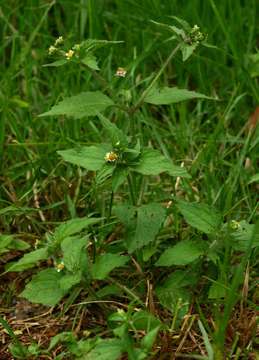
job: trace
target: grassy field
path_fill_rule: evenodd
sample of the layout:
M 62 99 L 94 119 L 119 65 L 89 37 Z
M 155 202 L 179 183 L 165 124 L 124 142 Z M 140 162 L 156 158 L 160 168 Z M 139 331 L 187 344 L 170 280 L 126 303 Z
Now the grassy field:
M 259 303 L 258 276 L 259 235 L 258 208 L 259 176 L 259 102 L 258 3 L 254 0 L 188 0 L 80 0 L 76 1 L 4 0 L 0 4 L 1 44 L 0 77 L 0 180 L 0 330 L 1 336 L 0 359 L 81 359 L 85 360 L 148 359 L 259 359 L 258 317 Z M 56 43 L 61 35 L 65 43 Z M 190 51 L 188 59 L 182 57 Z

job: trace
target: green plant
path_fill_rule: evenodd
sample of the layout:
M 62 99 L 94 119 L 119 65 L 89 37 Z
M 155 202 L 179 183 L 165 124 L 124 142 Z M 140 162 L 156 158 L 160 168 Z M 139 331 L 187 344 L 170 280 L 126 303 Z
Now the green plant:
M 246 262 L 258 249 L 257 227 L 251 223 L 252 217 L 239 221 L 231 220 L 244 218 L 242 213 L 233 216 L 234 198 L 240 181 L 243 194 L 247 192 L 242 173 L 243 160 L 255 149 L 256 143 L 251 134 L 243 141 L 242 135 L 226 138 L 225 142 L 244 145 L 237 163 L 224 184 L 214 175 L 216 167 L 226 170 L 231 162 L 228 157 L 236 148 L 227 147 L 218 157 L 217 143 L 227 127 L 232 109 L 242 100 L 242 94 L 238 98 L 235 91 L 204 148 L 202 134 L 193 140 L 192 130 L 197 133 L 197 128 L 187 122 L 186 112 L 193 107 L 195 122 L 203 117 L 210 105 L 204 110 L 202 105 L 218 98 L 181 88 L 167 86 L 175 80 L 166 73 L 174 58 L 176 66 L 183 66 L 177 52 L 181 52 L 182 60 L 191 66 L 190 56 L 195 54 L 199 45 L 209 46 L 199 28 L 174 17 L 180 27 L 154 22 L 148 26 L 171 33 L 164 43 L 166 50 L 176 40 L 176 44 L 156 73 L 139 79 L 135 72 L 137 59 L 124 68 L 103 69 L 102 50 L 125 46 L 121 42 L 89 39 L 73 46 L 59 37 L 49 49 L 49 54 L 56 60 L 48 65 L 52 74 L 54 68 L 70 77 L 70 68 L 78 83 L 77 93 L 82 86 L 84 91 L 72 97 L 68 81 L 58 98 L 58 102 L 37 121 L 55 124 L 62 139 L 57 145 L 64 178 L 76 177 L 75 191 L 66 194 L 60 203 L 66 204 L 71 221 L 61 225 L 41 239 L 35 250 L 25 255 L 19 261 L 6 265 L 6 272 L 18 272 L 33 268 L 36 273 L 21 295 L 31 301 L 51 306 L 58 305 L 63 298 L 68 305 L 82 292 L 86 304 L 99 303 L 108 296 L 119 297 L 129 304 L 129 310 L 106 314 L 109 323 L 107 338 L 97 336 L 78 340 L 72 332 L 61 333 L 52 339 L 49 352 L 59 343 L 63 343 L 68 352 L 77 358 L 92 359 L 117 358 L 126 352 L 130 358 L 147 358 L 155 352 L 153 345 L 161 328 L 160 324 L 136 328 L 135 319 L 141 314 L 151 322 L 150 314 L 145 311 L 146 282 L 154 285 L 154 296 L 162 307 L 173 316 L 164 319 L 165 328 L 171 335 L 179 328 L 182 320 L 189 310 L 194 298 L 225 307 L 223 315 L 215 311 L 216 324 L 224 323 L 222 329 L 213 332 L 205 322 L 199 324 L 209 358 L 215 353 L 220 360 L 224 353 L 226 328 L 233 307 L 240 296 L 239 292 Z M 8 217 L 15 211 L 31 215 L 41 210 L 11 207 L 4 209 L 3 215 Z M 15 248 L 14 237 L 3 235 L 0 248 L 9 251 Z M 125 286 L 123 274 L 132 272 L 133 264 L 137 270 L 137 280 L 129 278 Z M 229 34 L 227 39 L 236 62 L 239 54 Z M 175 139 L 174 156 L 168 149 L 168 143 Z M 252 214 L 256 212 L 253 201 L 249 198 L 247 202 Z M 210 1 L 221 25 L 225 29 L 215 4 Z M 198 99 L 197 108 L 193 100 L 187 109 L 182 101 Z M 257 178 L 251 174 L 247 183 L 253 185 Z M 239 254 L 245 254 L 244 259 L 239 265 Z M 172 125 L 171 118 L 180 122 L 176 126 Z M 92 133 L 81 137 L 81 130 Z M 86 212 L 91 217 L 77 218 Z M 205 126 L 208 131 L 213 127 L 206 122 Z M 202 190 L 196 190 L 196 180 Z M 81 208 L 82 200 L 88 204 Z M 253 234 L 253 243 L 248 242 Z M 256 57 L 251 59 L 256 65 Z M 250 70 L 253 77 L 256 71 Z

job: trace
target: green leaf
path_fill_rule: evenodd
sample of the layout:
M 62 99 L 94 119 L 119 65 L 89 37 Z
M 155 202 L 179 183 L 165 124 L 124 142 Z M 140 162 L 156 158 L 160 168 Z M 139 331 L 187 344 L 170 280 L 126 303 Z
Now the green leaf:
M 106 340 L 101 340 L 101 342 L 92 350 L 87 354 L 81 357 L 81 360 L 119 360 L 122 354 L 123 350 L 123 346 L 121 340 L 115 339 L 104 339 Z
M 196 260 L 202 255 L 204 254 L 203 246 L 199 243 L 192 241 L 187 240 L 189 241 L 183 241 L 179 242 L 175 245 L 165 250 L 156 263 L 156 266 L 163 266 L 182 265 L 186 265 Z
M 216 299 L 225 298 L 227 292 L 226 291 L 226 287 L 218 281 L 212 283 L 209 289 L 208 298 L 211 299 Z
M 132 317 L 132 322 L 134 326 L 135 329 L 145 331 L 147 332 L 154 329 L 161 325 L 161 324 L 160 320 L 153 315 L 147 311 L 143 310 L 141 310 L 136 312 L 135 312 Z
M 60 280 L 59 284 L 61 289 L 67 292 L 67 291 L 75 285 L 79 283 L 80 283 L 82 275 L 80 270 L 79 272 L 72 274 L 73 273 L 63 275 L 63 276 Z
M 87 237 L 79 238 L 81 237 L 67 237 L 62 241 L 61 248 L 63 252 L 63 261 L 66 269 L 72 272 L 77 272 L 80 270 L 82 261 L 82 257 L 85 258 L 86 254 L 86 250 L 84 249 L 87 245 L 88 241 Z
M 101 69 L 98 66 L 97 61 L 95 56 L 91 54 L 88 54 L 87 56 L 82 59 L 83 64 L 87 65 L 90 68 L 97 71 Z
M 0 254 L 5 251 L 6 251 L 7 247 L 10 245 L 13 240 L 13 236 L 11 235 L 0 235 Z
M 150 352 L 152 349 L 154 343 L 156 339 L 158 333 L 160 329 L 160 326 L 158 326 L 147 333 L 141 340 L 141 347 L 142 347 L 148 352 Z
M 25 289 L 21 294 L 21 296 L 34 303 L 39 303 L 44 305 L 53 306 L 57 304 L 62 298 L 65 295 L 66 291 L 61 288 L 59 282 L 62 277 L 62 274 L 57 272 L 54 268 L 50 268 L 52 269 L 47 269 L 43 270 L 33 277 L 31 281 L 26 285 Z
M 193 53 L 198 46 L 198 43 L 195 43 L 191 45 L 184 43 L 181 44 L 182 59 L 184 63 Z M 187 98 L 186 100 L 188 100 Z
M 77 95 L 70 97 L 66 98 L 58 103 L 58 104 L 53 106 L 50 111 L 44 113 L 40 115 L 40 117 L 47 116 L 53 116 L 64 115 L 73 117 L 79 119 L 83 117 L 90 116 L 96 116 L 99 112 L 103 111 L 108 107 L 114 105 L 113 101 L 109 97 L 98 91 L 94 92 L 83 92 Z
M 64 59 L 59 59 L 61 60 L 54 61 L 54 62 L 42 65 L 44 67 L 58 67 L 68 63 L 68 60 Z
M 93 146 L 86 147 L 82 147 L 77 149 L 73 149 L 58 151 L 58 154 L 61 155 L 64 160 L 75 165 L 77 165 L 91 171 L 96 171 L 101 169 L 105 163 L 104 157 L 107 152 L 111 151 L 111 146 L 106 144 L 101 144 Z
M 157 150 L 145 148 L 142 153 L 137 164 L 131 167 L 132 170 L 140 173 L 144 175 L 157 175 L 166 171 L 169 175 L 173 176 L 190 177 L 186 170 L 179 166 L 174 165 L 170 160 L 166 158 Z
M 10 249 L 14 249 L 16 250 L 23 251 L 31 247 L 30 246 L 26 241 L 24 241 L 19 239 L 15 239 L 15 237 L 10 245 Z
M 159 231 L 162 225 L 166 215 L 166 211 L 160 204 L 156 203 L 151 203 L 141 206 L 137 211 L 137 216 L 136 231 L 134 237 L 128 240 L 128 251 L 132 252 L 147 245 L 155 240 L 155 238 Z
M 180 317 L 184 316 L 187 312 L 189 307 L 190 295 L 190 291 L 187 287 L 196 283 L 195 275 L 189 272 L 191 271 L 176 270 L 171 274 L 168 277 L 164 282 L 155 288 L 155 292 L 158 297 L 161 304 L 168 309 L 173 312 L 175 311 L 176 307 L 180 305 Z
M 113 172 L 112 177 L 112 188 L 113 192 L 116 192 L 120 186 L 124 183 L 127 178 L 129 171 L 127 167 L 117 166 Z
M 94 279 L 103 280 L 106 278 L 109 273 L 110 272 L 115 268 L 123 266 L 129 261 L 129 257 L 118 254 L 108 253 L 106 253 L 98 256 L 95 262 L 92 266 L 92 276 Z
M 248 183 L 248 184 L 255 183 L 253 182 L 259 183 L 259 173 L 258 173 L 254 175 L 250 178 L 250 179 Z
M 106 130 L 109 135 L 110 138 L 113 145 L 117 145 L 118 143 L 121 145 L 127 145 L 127 138 L 123 131 L 117 127 L 117 126 L 104 116 L 100 113 L 99 112 L 98 116 L 102 124 L 102 125 Z
M 34 267 L 37 263 L 38 261 L 45 260 L 49 257 L 48 252 L 47 246 L 36 250 L 24 255 L 19 261 L 10 266 L 7 270 L 9 272 L 24 271 L 22 270 L 28 269 Z
M 241 220 L 237 229 L 231 233 L 231 237 L 233 238 L 232 247 L 237 251 L 246 251 L 249 245 L 250 240 L 252 236 L 253 236 L 252 248 L 259 247 L 259 233 L 255 234 L 253 237 L 255 226 L 256 225 L 247 223 L 247 221 L 243 220 L 242 221 Z
M 115 44 L 120 44 L 124 42 L 122 41 L 113 41 L 94 39 L 88 39 L 80 43 L 80 49 L 81 49 L 87 53 L 87 54 L 92 53 L 92 52 L 105 46 L 107 46 Z
M 221 215 L 213 208 L 205 204 L 193 203 L 186 202 L 182 200 L 177 200 L 177 206 L 179 210 L 184 217 L 185 221 L 190 225 L 203 232 L 207 234 L 213 233 L 218 230 L 221 225 Z
M 80 232 L 84 229 L 85 229 L 89 226 L 97 223 L 103 220 L 101 219 L 103 218 L 94 218 L 85 217 L 81 218 L 75 218 L 63 223 L 56 228 L 53 237 L 55 241 L 60 243 L 66 238 L 70 236 Z
M 162 224 L 165 219 L 166 214 L 166 210 L 159 204 L 155 203 L 149 203 L 151 204 L 144 205 L 138 208 L 126 205 L 127 206 L 119 206 L 114 209 L 115 213 L 124 224 L 126 228 L 126 240 L 128 251 L 131 253 L 137 249 L 141 248 L 145 246 L 154 241 L 156 236 L 159 231 Z
M 196 98 L 215 100 L 214 98 L 206 96 L 206 95 L 196 92 L 187 90 L 188 89 L 180 89 L 176 87 L 171 88 L 167 87 L 165 87 L 161 89 L 154 89 L 149 93 L 145 99 L 145 102 L 157 105 L 166 105 Z

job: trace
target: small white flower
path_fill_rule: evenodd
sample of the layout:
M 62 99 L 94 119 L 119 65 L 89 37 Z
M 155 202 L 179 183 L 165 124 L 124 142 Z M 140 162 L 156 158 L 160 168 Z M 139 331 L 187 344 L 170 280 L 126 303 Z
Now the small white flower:
M 56 264 L 56 268 L 57 272 L 61 272 L 65 267 L 64 263 L 62 260 L 60 263 Z
M 119 157 L 117 153 L 112 151 L 107 153 L 106 153 L 104 158 L 106 162 L 113 162 L 117 161 Z
M 121 67 L 119 67 L 116 72 L 115 75 L 119 77 L 125 77 L 127 73 L 126 69 L 125 69 Z
M 48 50 L 49 55 L 53 55 L 57 50 L 57 48 L 55 46 L 51 45 Z
M 67 59 L 68 60 L 69 60 L 73 57 L 74 53 L 74 52 L 71 48 L 69 51 L 65 53 L 65 55 Z
M 61 43 L 62 45 L 64 41 L 62 36 L 59 36 L 56 40 L 54 45 L 57 46 L 61 45 Z

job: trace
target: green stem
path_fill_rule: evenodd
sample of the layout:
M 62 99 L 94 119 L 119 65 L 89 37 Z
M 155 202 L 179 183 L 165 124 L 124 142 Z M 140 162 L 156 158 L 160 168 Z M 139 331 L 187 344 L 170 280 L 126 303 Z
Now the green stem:
M 158 72 L 150 84 L 142 94 L 139 100 L 135 105 L 135 106 L 130 109 L 130 113 L 132 114 L 139 109 L 144 101 L 144 100 L 151 90 L 155 84 L 162 74 L 165 69 L 172 59 L 176 54 L 180 48 L 181 44 L 179 43 L 172 51 L 168 58 L 167 58 Z
M 134 206 L 136 205 L 136 202 L 134 190 L 131 175 L 130 177 L 130 173 L 127 178 L 129 189 L 131 201 Z

